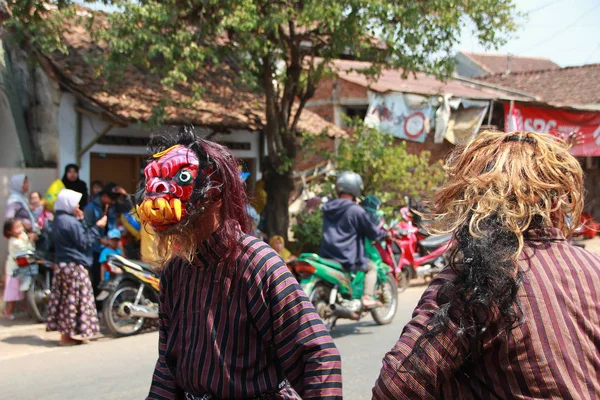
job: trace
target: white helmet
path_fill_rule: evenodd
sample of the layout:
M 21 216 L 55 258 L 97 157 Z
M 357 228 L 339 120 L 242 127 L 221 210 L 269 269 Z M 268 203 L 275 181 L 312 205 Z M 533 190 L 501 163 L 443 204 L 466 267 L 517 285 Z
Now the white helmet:
M 343 193 L 352 195 L 356 198 L 360 197 L 361 194 L 364 187 L 362 179 L 357 173 L 349 171 L 343 171 L 338 177 L 336 181 L 336 191 L 338 195 Z

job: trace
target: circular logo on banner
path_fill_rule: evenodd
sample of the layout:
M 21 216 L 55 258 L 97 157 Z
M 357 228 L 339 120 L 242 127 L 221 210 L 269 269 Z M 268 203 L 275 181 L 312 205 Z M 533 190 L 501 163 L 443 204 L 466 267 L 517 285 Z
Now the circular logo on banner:
M 415 139 L 421 136 L 424 131 L 425 127 L 425 115 L 421 112 L 415 112 L 405 118 L 404 125 L 404 130 L 407 137 Z

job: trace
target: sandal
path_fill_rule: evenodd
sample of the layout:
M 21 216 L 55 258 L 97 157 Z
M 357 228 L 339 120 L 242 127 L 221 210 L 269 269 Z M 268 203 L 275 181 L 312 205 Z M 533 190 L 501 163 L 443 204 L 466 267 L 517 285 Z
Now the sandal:
M 12 321 L 14 321 L 16 318 L 14 314 L 10 314 L 5 310 L 4 309 L 3 314 L 7 319 L 8 319 Z

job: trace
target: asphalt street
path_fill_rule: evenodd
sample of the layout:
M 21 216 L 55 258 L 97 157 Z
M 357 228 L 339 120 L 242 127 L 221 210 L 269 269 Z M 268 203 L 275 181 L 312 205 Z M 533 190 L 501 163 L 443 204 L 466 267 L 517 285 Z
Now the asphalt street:
M 144 399 L 147 393 L 157 354 L 157 332 L 150 332 L 127 338 L 103 338 L 87 345 L 67 348 L 57 347 L 58 334 L 44 332 L 44 325 L 10 324 L 3 319 L 0 329 L 0 398 L 14 400 L 63 400 L 72 399 L 93 400 Z M 382 357 L 393 346 L 425 287 L 415 285 L 399 296 L 399 309 L 391 325 L 377 326 L 370 317 L 356 323 L 347 321 L 340 322 L 332 334 L 341 353 L 343 362 L 344 398 L 349 400 L 370 399 L 371 389 L 379 373 Z

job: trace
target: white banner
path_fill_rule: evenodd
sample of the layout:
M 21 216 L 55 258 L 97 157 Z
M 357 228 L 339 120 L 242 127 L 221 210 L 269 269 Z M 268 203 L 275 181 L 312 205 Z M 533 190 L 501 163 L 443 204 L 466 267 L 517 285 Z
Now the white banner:
M 433 108 L 428 97 L 410 94 L 405 94 L 397 92 L 392 92 L 384 94 L 376 93 L 368 91 L 369 107 L 365 120 L 365 125 L 375 128 L 399 138 L 423 143 L 430 128 L 430 121 L 433 115 Z

